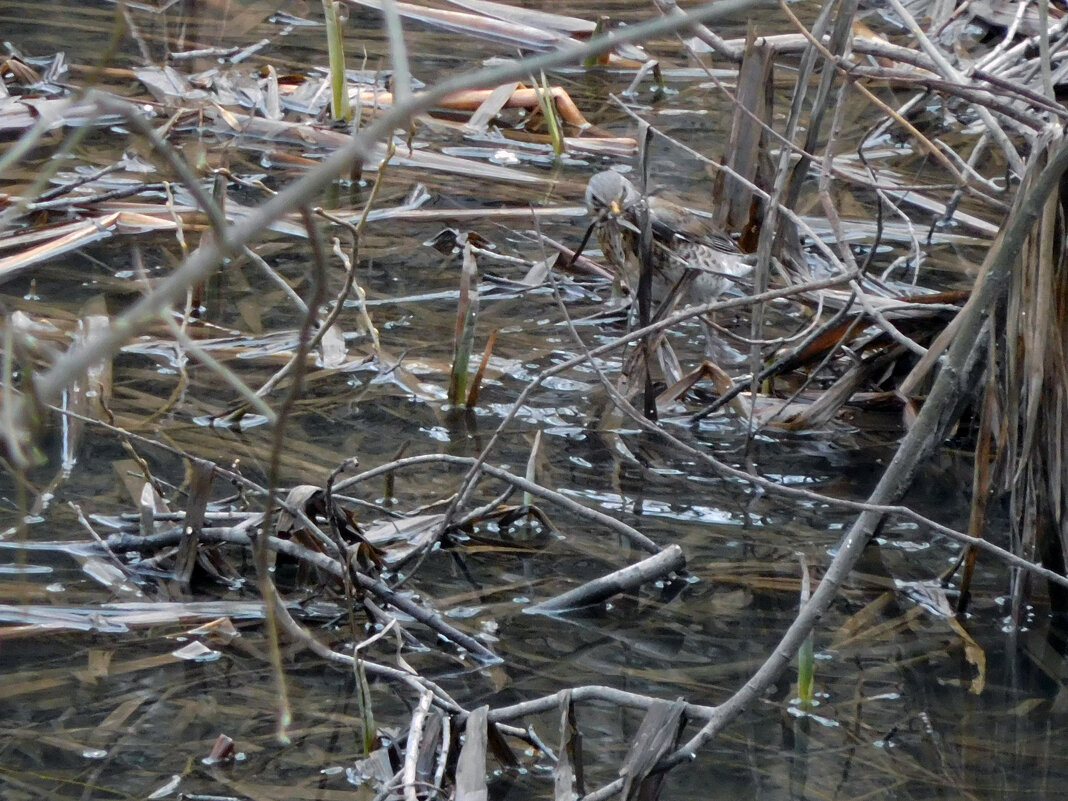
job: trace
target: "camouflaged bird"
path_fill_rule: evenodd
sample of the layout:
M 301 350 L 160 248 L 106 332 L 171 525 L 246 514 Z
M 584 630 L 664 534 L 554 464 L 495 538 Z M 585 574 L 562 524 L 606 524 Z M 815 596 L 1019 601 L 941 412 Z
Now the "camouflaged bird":
M 697 304 L 713 301 L 752 270 L 733 241 L 703 218 L 687 208 L 658 197 L 643 198 L 634 185 L 621 174 L 612 169 L 595 174 L 590 180 L 585 195 L 587 208 L 595 216 L 595 233 L 605 259 L 621 273 L 632 290 L 636 290 L 640 273 L 639 238 L 639 211 L 643 202 L 647 204 L 653 235 L 652 261 L 654 270 L 652 296 L 654 302 L 660 303 L 676 289 L 687 302 Z

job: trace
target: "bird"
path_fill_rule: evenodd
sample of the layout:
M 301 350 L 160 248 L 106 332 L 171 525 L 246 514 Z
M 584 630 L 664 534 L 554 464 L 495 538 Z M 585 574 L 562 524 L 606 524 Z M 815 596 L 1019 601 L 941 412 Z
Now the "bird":
M 691 304 L 702 304 L 714 301 L 753 270 L 733 240 L 691 209 L 656 196 L 643 197 L 633 183 L 616 170 L 604 170 L 590 177 L 585 194 L 586 209 L 594 216 L 594 231 L 604 257 L 621 275 L 632 289 L 637 288 L 641 264 L 639 249 L 642 203 L 648 209 L 653 241 L 652 255 L 653 277 L 651 295 L 654 303 L 662 303 L 675 293 Z

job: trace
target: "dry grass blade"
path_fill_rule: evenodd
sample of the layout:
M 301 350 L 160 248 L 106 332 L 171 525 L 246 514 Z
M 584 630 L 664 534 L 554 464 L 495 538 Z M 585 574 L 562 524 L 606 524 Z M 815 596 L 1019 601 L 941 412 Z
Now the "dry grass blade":
M 951 628 L 960 638 L 963 645 L 966 661 L 975 668 L 976 674 L 967 685 L 970 693 L 977 696 L 982 694 L 986 686 L 987 674 L 987 659 L 985 651 L 966 630 L 960 620 L 953 617 L 947 619 Z
M 55 238 L 0 260 L 0 284 L 20 271 L 94 242 L 98 242 L 120 233 L 146 233 L 152 231 L 175 230 L 175 222 L 134 213 L 122 212 L 113 212 L 100 217 L 57 227 L 52 233 Z M 0 239 L 0 248 L 13 245 L 14 237 L 7 240 Z M 43 232 L 35 232 L 34 237 L 39 237 Z
M 511 82 L 497 87 L 486 94 L 465 125 L 465 130 L 474 133 L 480 133 L 486 131 L 490 122 L 506 107 L 520 85 L 518 82 Z
M 656 402 L 658 407 L 670 404 L 681 399 L 683 395 L 689 391 L 702 380 L 711 379 L 718 395 L 725 396 L 734 389 L 733 381 L 728 373 L 717 365 L 706 360 L 697 367 L 663 390 L 657 397 Z M 729 407 L 742 419 L 748 419 L 752 411 L 752 407 L 743 394 L 735 393 L 728 402 Z

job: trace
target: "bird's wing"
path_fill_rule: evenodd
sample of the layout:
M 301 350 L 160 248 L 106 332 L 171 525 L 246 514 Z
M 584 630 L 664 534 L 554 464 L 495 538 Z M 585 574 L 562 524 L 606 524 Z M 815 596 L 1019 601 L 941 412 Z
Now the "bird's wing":
M 668 246 L 681 240 L 706 245 L 722 253 L 731 254 L 739 253 L 738 247 L 732 239 L 714 227 L 709 221 L 686 208 L 660 198 L 650 198 L 650 212 L 654 237 Z

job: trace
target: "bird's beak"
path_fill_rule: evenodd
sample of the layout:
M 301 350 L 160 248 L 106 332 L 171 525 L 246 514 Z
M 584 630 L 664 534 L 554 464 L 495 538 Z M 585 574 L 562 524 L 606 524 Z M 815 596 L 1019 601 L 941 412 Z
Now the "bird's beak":
M 621 208 L 619 202 L 613 199 L 609 205 L 609 210 L 613 216 L 621 216 Z

